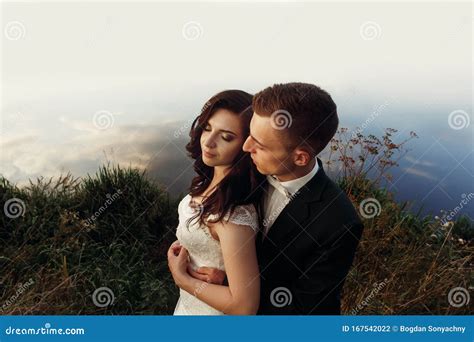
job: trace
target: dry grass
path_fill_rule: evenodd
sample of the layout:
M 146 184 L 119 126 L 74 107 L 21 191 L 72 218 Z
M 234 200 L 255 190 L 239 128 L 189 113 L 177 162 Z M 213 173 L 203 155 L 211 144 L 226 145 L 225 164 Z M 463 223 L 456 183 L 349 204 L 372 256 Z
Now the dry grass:
M 100 169 L 96 175 L 74 180 L 69 174 L 55 181 L 39 179 L 21 190 L 0 177 L 0 204 L 2 208 L 9 199 L 15 198 L 23 201 L 26 209 L 19 218 L 0 217 L 0 314 L 171 314 L 176 302 L 177 290 L 169 274 L 166 262 L 166 250 L 174 236 L 177 220 L 177 200 L 173 200 L 159 187 L 137 170 L 107 166 Z M 432 217 L 423 217 L 409 212 L 407 203 L 396 203 L 381 183 L 390 180 L 388 169 L 397 165 L 395 158 L 401 154 L 405 142 L 397 145 L 391 141 L 396 130 L 388 130 L 382 140 L 372 136 L 365 137 L 360 133 L 349 136 L 343 128 L 331 144 L 328 157 L 324 158 L 328 169 L 337 164 L 342 165 L 338 178 L 340 186 L 346 191 L 356 207 L 366 198 L 374 198 L 380 203 L 379 214 L 371 218 L 363 218 L 366 228 L 352 269 L 345 283 L 343 309 L 346 314 L 468 314 L 472 308 L 467 305 L 457 308 L 448 303 L 448 292 L 455 287 L 469 288 L 472 283 L 473 251 L 473 226 L 465 218 L 446 224 Z M 111 288 L 114 298 L 113 303 L 105 307 L 96 306 L 92 299 L 94 291 L 101 287 Z M 412 132 L 410 139 L 417 136 Z
M 24 215 L 13 219 L 3 216 L 0 228 L 0 267 L 1 271 L 0 308 L 3 314 L 167 314 L 174 306 L 177 292 L 168 272 L 165 255 L 166 248 L 174 238 L 174 231 L 177 224 L 176 203 L 160 188 L 147 180 L 143 173 L 136 170 L 104 167 L 93 177 L 89 177 L 80 181 L 69 176 L 62 177 L 55 183 L 41 179 L 24 189 L 18 189 L 4 180 L 0 188 L 2 208 L 8 198 L 20 198 L 25 204 Z M 113 291 L 114 299 L 113 304 L 104 308 L 96 306 L 92 300 L 92 293 L 99 287 L 108 287 Z M 34 284 L 22 287 L 30 278 Z

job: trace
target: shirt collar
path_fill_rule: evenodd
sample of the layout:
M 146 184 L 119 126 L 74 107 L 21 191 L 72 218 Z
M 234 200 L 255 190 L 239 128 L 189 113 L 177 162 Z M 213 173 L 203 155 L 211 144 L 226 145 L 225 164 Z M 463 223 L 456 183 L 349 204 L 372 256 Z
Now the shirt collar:
M 284 195 L 289 198 L 295 194 L 303 186 L 316 174 L 319 168 L 317 158 L 315 158 L 315 165 L 311 171 L 307 174 L 299 178 L 287 181 L 281 182 L 273 175 L 268 175 L 267 178 L 268 182 L 276 189 Z

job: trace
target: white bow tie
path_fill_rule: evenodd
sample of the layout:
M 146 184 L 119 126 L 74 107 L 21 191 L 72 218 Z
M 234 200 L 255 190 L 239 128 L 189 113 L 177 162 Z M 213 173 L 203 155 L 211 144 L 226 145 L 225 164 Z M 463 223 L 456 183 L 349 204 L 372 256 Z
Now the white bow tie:
M 281 193 L 287 198 L 291 198 L 291 195 L 289 191 L 283 186 L 281 184 L 274 176 L 269 176 L 268 179 L 269 183 L 276 189 Z

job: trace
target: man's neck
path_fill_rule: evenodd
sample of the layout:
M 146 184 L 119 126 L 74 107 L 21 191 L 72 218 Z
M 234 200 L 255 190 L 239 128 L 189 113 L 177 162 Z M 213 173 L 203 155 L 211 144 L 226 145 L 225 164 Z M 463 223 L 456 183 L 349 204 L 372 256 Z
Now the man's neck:
M 281 175 L 275 175 L 279 182 L 284 182 L 300 178 L 306 175 L 312 171 L 315 166 L 316 161 L 315 157 L 309 164 L 303 167 L 298 167 L 294 170 L 291 172 Z

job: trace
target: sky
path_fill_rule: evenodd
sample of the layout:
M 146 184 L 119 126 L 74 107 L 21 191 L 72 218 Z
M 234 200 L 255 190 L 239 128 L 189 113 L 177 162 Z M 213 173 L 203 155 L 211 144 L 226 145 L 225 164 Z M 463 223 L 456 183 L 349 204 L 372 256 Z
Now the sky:
M 241 89 L 254 93 L 274 83 L 297 81 L 315 83 L 329 92 L 338 106 L 341 126 L 354 127 L 364 124 L 366 131 L 378 132 L 385 127 L 395 127 L 406 133 L 412 129 L 425 134 L 416 142 L 417 154 L 407 156 L 403 172 L 425 179 L 440 180 L 448 171 L 432 172 L 432 165 L 445 164 L 451 156 L 439 156 L 444 147 L 457 161 L 466 160 L 466 170 L 472 166 L 473 136 L 472 113 L 472 4 L 443 2 L 398 3 L 386 2 L 185 2 L 39 2 L 2 2 L 0 160 L 0 174 L 19 184 L 25 184 L 28 178 L 56 176 L 69 171 L 78 176 L 95 172 L 99 166 L 108 161 L 144 168 L 167 185 L 180 192 L 188 184 L 192 169 L 184 151 L 189 125 L 209 97 L 224 89 Z M 464 124 L 462 129 L 454 129 L 448 120 L 453 112 Z M 464 181 L 472 181 L 472 174 L 468 174 Z M 431 160 L 420 159 L 424 152 Z

